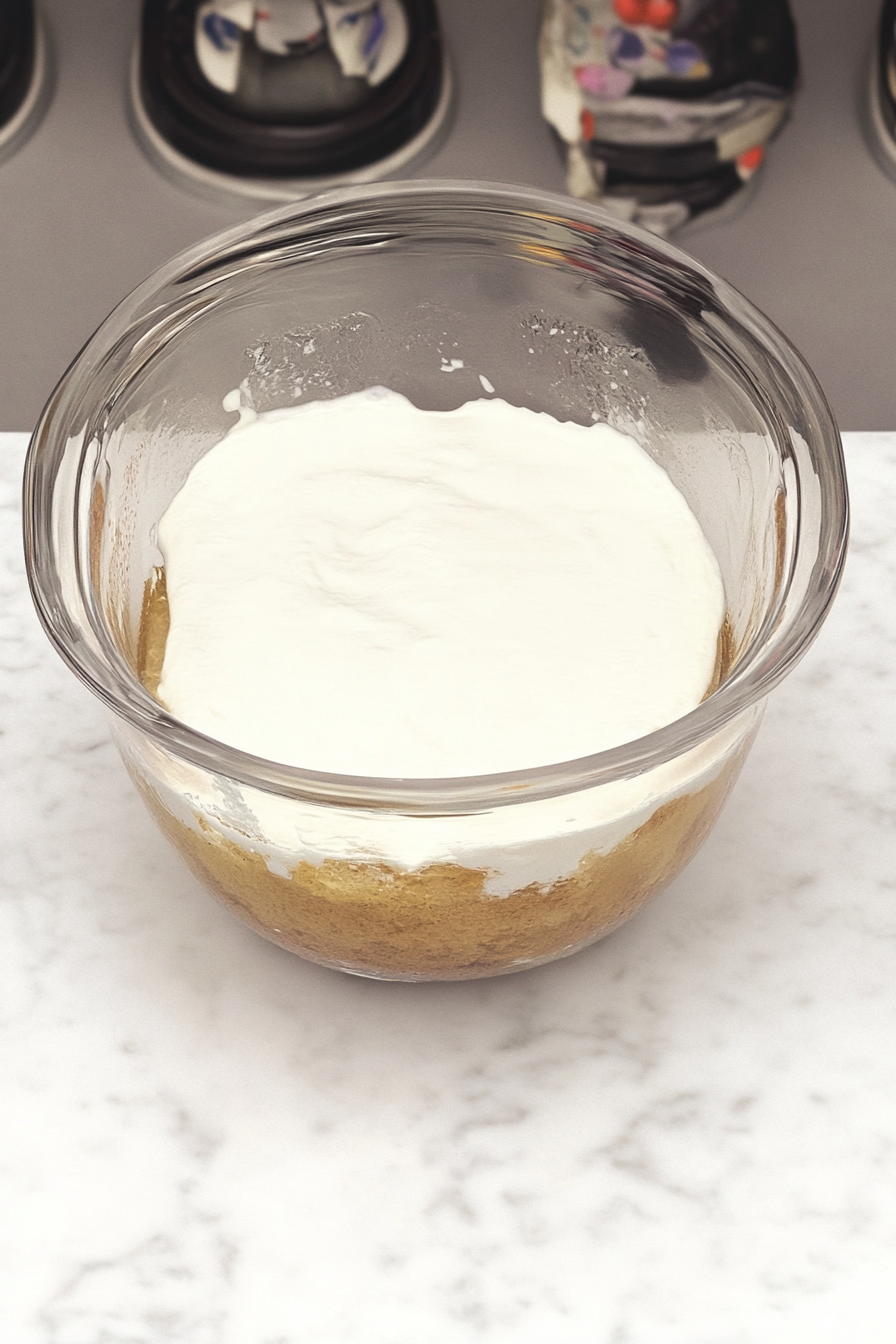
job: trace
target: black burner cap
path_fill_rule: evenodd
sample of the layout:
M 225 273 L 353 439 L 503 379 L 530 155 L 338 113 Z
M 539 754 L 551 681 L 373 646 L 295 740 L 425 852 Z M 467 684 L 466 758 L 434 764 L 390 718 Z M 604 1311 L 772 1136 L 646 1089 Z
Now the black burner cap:
M 205 78 L 196 59 L 194 37 L 200 0 L 144 0 L 140 57 L 140 92 L 146 114 L 161 136 L 184 156 L 215 170 L 248 178 L 268 178 L 331 175 L 361 169 L 399 150 L 426 126 L 438 105 L 444 74 L 441 38 L 434 0 L 401 0 L 408 21 L 409 45 L 397 68 L 379 86 L 344 76 L 328 47 L 312 46 L 287 56 L 270 56 L 249 43 L 247 53 L 257 83 L 263 86 L 267 70 L 282 91 L 292 79 L 296 93 L 291 105 L 281 95 L 275 107 L 224 94 Z
M 35 24 L 32 0 L 0 0 L 0 128 L 10 121 L 22 106 L 30 87 L 34 67 L 35 49 Z

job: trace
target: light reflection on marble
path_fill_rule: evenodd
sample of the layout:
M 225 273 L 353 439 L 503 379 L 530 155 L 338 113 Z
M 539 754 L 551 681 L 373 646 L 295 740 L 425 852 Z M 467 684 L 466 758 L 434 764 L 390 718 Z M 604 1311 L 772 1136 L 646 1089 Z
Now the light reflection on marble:
M 57 659 L 37 625 L 23 579 L 17 516 L 24 435 L 0 435 L 3 490 L 2 648 L 4 881 L 1 982 L 3 1063 L 0 1336 L 11 1344 L 581 1344 L 888 1344 L 896 1337 L 896 788 L 896 535 L 896 435 L 847 435 L 855 536 L 844 588 L 818 643 L 773 700 L 743 778 L 707 846 L 669 892 L 611 939 L 567 961 L 498 981 L 421 987 L 372 983 L 321 970 L 259 940 L 204 894 L 153 829 L 111 746 L 103 711 Z

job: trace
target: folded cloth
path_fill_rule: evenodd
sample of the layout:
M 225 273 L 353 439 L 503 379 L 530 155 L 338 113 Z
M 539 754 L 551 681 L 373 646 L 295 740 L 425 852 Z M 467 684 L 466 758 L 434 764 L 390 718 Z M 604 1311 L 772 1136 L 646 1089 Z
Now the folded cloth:
M 568 189 L 574 195 L 599 201 L 613 212 L 663 234 L 724 203 L 743 187 L 763 161 L 765 146 L 787 118 L 798 70 L 795 32 L 786 0 L 546 0 L 540 42 L 542 109 L 566 152 Z

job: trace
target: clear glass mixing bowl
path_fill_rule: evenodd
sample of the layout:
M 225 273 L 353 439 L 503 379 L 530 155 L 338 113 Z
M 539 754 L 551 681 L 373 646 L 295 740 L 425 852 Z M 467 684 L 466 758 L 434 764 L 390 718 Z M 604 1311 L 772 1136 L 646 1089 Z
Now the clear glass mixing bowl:
M 426 181 L 346 189 L 276 211 L 206 241 L 161 268 L 111 314 L 57 386 L 33 435 L 26 470 L 26 552 L 32 592 L 42 621 L 63 659 L 107 705 L 124 762 L 153 815 L 202 882 L 264 936 L 317 962 L 365 975 L 407 980 L 468 978 L 512 971 L 568 954 L 611 931 L 677 874 L 706 836 L 749 748 L 768 693 L 791 670 L 817 633 L 836 591 L 847 542 L 847 496 L 839 434 L 816 380 L 788 341 L 738 293 L 672 246 L 580 202 L 510 186 Z M 587 425 L 597 418 L 633 435 L 681 489 L 719 559 L 728 601 L 729 657 L 723 681 L 691 714 L 644 738 L 599 754 L 500 775 L 455 779 L 355 779 L 283 766 L 210 739 L 173 718 L 149 692 L 153 674 L 144 611 L 161 561 L 154 526 L 195 463 L 232 425 L 221 403 L 232 389 L 259 411 L 384 385 L 428 409 L 450 409 L 482 394 L 481 376 L 506 401 Z

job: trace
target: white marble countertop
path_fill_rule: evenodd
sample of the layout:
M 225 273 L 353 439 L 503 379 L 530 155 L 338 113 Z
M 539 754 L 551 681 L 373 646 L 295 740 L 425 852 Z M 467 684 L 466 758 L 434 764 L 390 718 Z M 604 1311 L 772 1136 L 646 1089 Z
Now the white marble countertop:
M 612 938 L 568 960 L 498 981 L 420 986 L 366 982 L 308 965 L 256 937 L 202 892 L 154 830 L 111 747 L 103 711 L 53 654 L 30 608 L 20 558 L 17 494 L 25 436 L 2 435 L 2 816 L 5 833 L 1 987 L 3 1063 L 0 1336 L 10 1344 L 833 1344 L 892 1344 L 896 1334 L 896 533 L 896 435 L 846 435 L 854 509 L 853 542 L 844 587 L 818 643 L 772 700 L 755 750 L 715 833 L 671 890 Z

